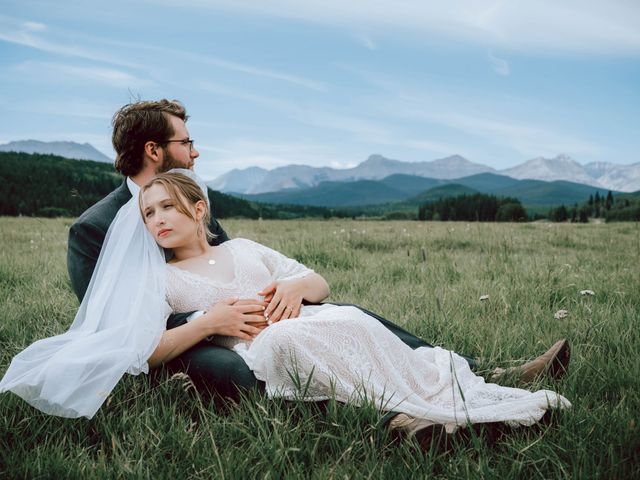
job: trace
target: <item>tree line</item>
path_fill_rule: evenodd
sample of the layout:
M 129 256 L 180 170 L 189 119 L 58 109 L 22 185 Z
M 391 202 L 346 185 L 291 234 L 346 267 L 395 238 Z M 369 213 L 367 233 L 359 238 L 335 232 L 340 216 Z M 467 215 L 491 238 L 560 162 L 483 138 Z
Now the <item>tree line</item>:
M 120 184 L 123 180 L 110 164 L 86 160 L 73 160 L 52 155 L 32 154 L 0 151 L 0 215 L 22 215 L 47 217 L 64 216 L 77 216 L 90 206 L 105 196 Z
M 463 195 L 440 199 L 434 202 L 424 204 L 418 208 L 418 220 L 486 221 L 513 222 L 525 221 L 528 219 L 526 211 L 518 199 L 507 197 L 498 197 L 491 195 L 478 193 L 471 195 Z
M 75 217 L 100 200 L 120 185 L 124 179 L 111 164 L 87 160 L 78 160 L 44 154 L 31 154 L 20 152 L 0 152 L 0 215 L 52 217 Z M 208 194 L 214 215 L 218 218 L 240 217 L 247 218 L 285 219 L 307 217 L 352 217 L 354 212 L 321 207 L 294 205 L 274 205 L 251 202 L 209 189 Z
M 614 197 L 610 190 L 605 197 L 596 191 L 595 195 L 590 195 L 588 200 L 581 205 L 575 204 L 569 207 L 562 205 L 558 207 L 550 209 L 548 215 L 549 219 L 556 222 L 562 222 L 566 221 L 584 223 L 588 222 L 590 218 L 600 218 L 606 221 L 640 221 L 640 196 L 632 194 L 624 194 Z

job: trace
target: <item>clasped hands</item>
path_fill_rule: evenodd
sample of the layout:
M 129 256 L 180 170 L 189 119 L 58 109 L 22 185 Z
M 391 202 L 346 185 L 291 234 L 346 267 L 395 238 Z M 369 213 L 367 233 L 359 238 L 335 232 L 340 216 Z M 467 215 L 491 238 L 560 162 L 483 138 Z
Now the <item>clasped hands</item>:
M 210 335 L 234 336 L 246 340 L 251 340 L 261 332 L 266 327 L 281 320 L 298 317 L 303 299 L 303 287 L 300 281 L 295 279 L 276 282 L 270 284 L 257 294 L 263 297 L 263 301 L 252 299 L 244 299 L 232 298 L 221 300 L 205 313 L 204 317 L 212 320 L 208 322 L 212 327 Z

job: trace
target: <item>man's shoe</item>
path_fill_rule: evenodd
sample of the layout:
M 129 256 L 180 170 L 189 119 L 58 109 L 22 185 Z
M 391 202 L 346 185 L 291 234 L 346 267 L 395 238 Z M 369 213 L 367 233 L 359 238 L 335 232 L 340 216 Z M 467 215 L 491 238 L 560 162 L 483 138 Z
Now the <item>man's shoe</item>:
M 564 376 L 568 369 L 570 358 L 570 348 L 568 340 L 562 339 L 557 342 L 546 352 L 535 359 L 521 366 L 504 369 L 496 367 L 490 379 L 494 382 L 507 378 L 517 379 L 522 383 L 530 383 L 541 376 L 547 374 L 553 379 L 557 380 Z
M 446 432 L 444 425 L 440 424 L 435 424 L 428 420 L 414 417 L 400 412 L 389 421 L 388 428 L 395 435 L 407 438 L 415 437 L 424 452 L 429 452 L 433 448 L 439 452 L 445 452 L 451 449 L 452 443 L 452 436 Z

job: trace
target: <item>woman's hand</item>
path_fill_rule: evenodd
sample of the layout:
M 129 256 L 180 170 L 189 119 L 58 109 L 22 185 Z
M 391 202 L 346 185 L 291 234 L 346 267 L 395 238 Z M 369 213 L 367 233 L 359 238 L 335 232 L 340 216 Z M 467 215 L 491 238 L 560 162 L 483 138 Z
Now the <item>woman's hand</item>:
M 209 310 L 193 321 L 199 322 L 207 328 L 208 335 L 221 335 L 238 337 L 245 340 L 251 340 L 260 333 L 262 329 L 266 326 L 266 321 L 263 313 L 265 309 L 264 303 L 258 300 L 230 298 L 222 300 L 217 303 Z
M 273 323 L 283 319 L 298 317 L 304 296 L 304 286 L 300 279 L 293 279 L 273 282 L 257 294 L 264 297 L 264 301 L 269 303 L 264 312 L 265 318 Z
M 302 278 L 297 279 L 274 281 L 258 293 L 268 304 L 264 312 L 265 318 L 273 323 L 283 319 L 294 318 L 299 317 L 303 299 L 313 303 L 321 301 L 329 295 L 329 288 L 324 278 L 314 272 Z
M 175 358 L 204 339 L 212 335 L 223 335 L 234 336 L 250 341 L 268 325 L 263 314 L 266 304 L 258 300 L 252 299 L 241 299 L 233 298 L 222 300 L 207 312 L 193 320 L 175 328 L 165 331 L 157 347 L 148 360 L 149 368 L 154 368 Z

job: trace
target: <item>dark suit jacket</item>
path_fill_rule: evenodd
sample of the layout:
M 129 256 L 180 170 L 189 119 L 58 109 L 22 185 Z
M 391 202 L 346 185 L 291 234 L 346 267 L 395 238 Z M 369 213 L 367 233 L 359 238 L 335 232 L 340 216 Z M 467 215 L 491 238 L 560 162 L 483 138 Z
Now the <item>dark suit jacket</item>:
M 87 289 L 98 259 L 107 231 L 119 210 L 132 197 L 125 180 L 120 186 L 100 201 L 85 211 L 73 224 L 70 229 L 68 241 L 67 265 L 72 287 L 81 302 Z M 211 232 L 217 236 L 214 240 L 214 246 L 230 239 L 217 220 L 212 217 L 209 227 Z M 170 319 L 169 323 L 176 319 Z

